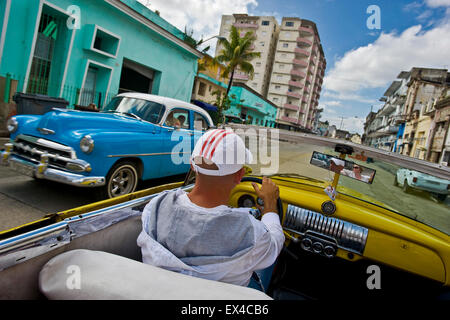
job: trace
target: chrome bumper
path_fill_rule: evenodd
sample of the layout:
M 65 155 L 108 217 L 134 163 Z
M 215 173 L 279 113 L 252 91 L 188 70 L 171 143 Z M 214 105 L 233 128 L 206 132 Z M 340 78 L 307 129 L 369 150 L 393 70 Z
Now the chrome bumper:
M 48 162 L 48 158 L 45 154 L 41 156 L 41 160 L 37 163 L 26 160 L 16 156 L 12 152 L 13 145 L 10 142 L 5 145 L 5 150 L 0 152 L 0 163 L 1 165 L 10 167 L 12 170 L 24 175 L 35 177 L 80 187 L 96 187 L 105 185 L 105 177 L 87 177 L 80 174 L 77 174 L 49 167 Z

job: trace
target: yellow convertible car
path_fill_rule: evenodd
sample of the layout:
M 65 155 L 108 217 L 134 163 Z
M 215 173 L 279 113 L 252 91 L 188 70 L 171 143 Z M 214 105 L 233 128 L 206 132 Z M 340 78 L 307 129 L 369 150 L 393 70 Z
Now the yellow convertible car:
M 163 190 L 181 188 L 188 191 L 192 188 L 195 177 L 192 173 L 183 181 L 156 187 L 66 211 L 48 215 L 37 221 L 0 233 L 0 299 L 9 299 L 271 299 L 290 300 L 323 299 L 399 298 L 450 299 L 450 204 L 448 199 L 443 202 L 420 190 L 406 193 L 394 183 L 397 170 L 404 168 L 413 170 L 442 179 L 450 186 L 450 171 L 447 167 L 344 141 L 291 132 L 281 132 L 277 140 L 266 139 L 271 147 L 276 147 L 279 152 L 269 166 L 260 162 L 249 166 L 247 174 L 231 194 L 230 207 L 249 207 L 249 213 L 255 214 L 257 199 L 251 183 L 261 181 L 262 176 L 269 176 L 280 188 L 279 210 L 286 239 L 284 247 L 277 261 L 268 290 L 264 293 L 257 290 L 195 278 L 143 264 L 136 240 L 141 229 L 141 214 L 145 205 Z

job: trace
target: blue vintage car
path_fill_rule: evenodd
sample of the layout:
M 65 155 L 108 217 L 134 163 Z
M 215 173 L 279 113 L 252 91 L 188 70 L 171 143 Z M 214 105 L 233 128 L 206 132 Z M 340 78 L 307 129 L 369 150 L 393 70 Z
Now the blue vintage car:
M 141 93 L 128 93 L 117 95 L 101 112 L 86 112 L 63 109 L 55 109 L 43 115 L 19 115 L 8 120 L 11 142 L 5 145 L 5 149 L 1 154 L 1 163 L 20 173 L 39 179 L 45 179 L 82 187 L 96 187 L 102 197 L 111 198 L 135 191 L 139 179 L 144 180 L 182 174 L 189 171 L 189 157 L 196 141 L 206 130 L 214 126 L 211 118 L 206 111 L 192 104 L 169 98 Z
M 441 201 L 445 201 L 447 196 L 450 191 L 450 185 L 448 180 L 441 179 L 436 177 L 413 170 L 402 168 L 397 170 L 394 182 L 394 185 L 402 187 L 404 191 L 408 193 L 413 189 L 425 191 L 429 192 Z

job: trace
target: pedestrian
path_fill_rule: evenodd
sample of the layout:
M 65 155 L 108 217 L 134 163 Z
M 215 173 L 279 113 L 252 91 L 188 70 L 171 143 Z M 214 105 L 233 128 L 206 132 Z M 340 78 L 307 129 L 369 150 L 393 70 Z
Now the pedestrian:
M 216 129 L 207 132 L 198 140 L 191 157 L 191 167 L 196 173 L 195 185 L 191 192 L 187 193 L 180 189 L 165 192 L 154 199 L 145 207 L 142 215 L 143 229 L 137 240 L 142 250 L 143 262 L 170 270 L 197 277 L 239 285 L 257 288 L 255 281 L 250 281 L 255 270 L 262 278 L 262 287 L 267 290 L 274 264 L 282 248 L 285 239 L 278 214 L 277 201 L 279 194 L 278 187 L 269 178 L 264 178 L 261 188 L 253 184 L 254 192 L 265 202 L 261 222 L 250 215 L 248 208 L 232 208 L 228 206 L 232 189 L 239 183 L 245 172 L 244 163 L 252 162 L 252 156 L 240 137 L 232 131 Z

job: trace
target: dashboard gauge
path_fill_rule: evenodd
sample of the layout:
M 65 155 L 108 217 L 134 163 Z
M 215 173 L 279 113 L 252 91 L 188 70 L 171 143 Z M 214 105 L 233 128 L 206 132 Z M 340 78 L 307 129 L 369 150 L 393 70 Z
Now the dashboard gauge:
M 336 205 L 331 201 L 327 201 L 323 203 L 322 204 L 321 209 L 324 214 L 331 215 L 335 213 L 336 209 Z
M 255 201 L 253 197 L 249 195 L 242 195 L 238 200 L 238 207 L 242 207 L 249 208 L 255 207 Z

